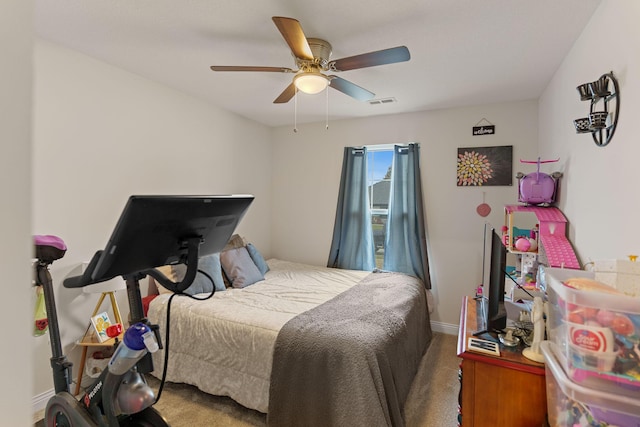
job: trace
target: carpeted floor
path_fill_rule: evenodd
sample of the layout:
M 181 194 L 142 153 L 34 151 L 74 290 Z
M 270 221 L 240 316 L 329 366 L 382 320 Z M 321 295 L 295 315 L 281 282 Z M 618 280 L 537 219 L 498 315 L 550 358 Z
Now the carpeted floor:
M 433 426 L 444 427 L 457 425 L 457 416 L 459 383 L 458 378 L 459 360 L 456 355 L 456 336 L 434 333 L 432 341 L 422 361 L 405 405 L 405 413 L 406 427 L 429 427 Z M 243 407 L 229 398 L 209 395 L 190 385 L 166 383 L 160 401 L 154 406 L 165 418 L 172 427 L 217 426 L 222 427 L 266 426 L 266 415 Z M 157 389 L 158 381 L 152 377 L 148 378 L 150 385 Z M 40 419 L 34 426 L 43 427 L 44 423 Z M 33 417 L 37 420 L 42 417 L 41 413 Z

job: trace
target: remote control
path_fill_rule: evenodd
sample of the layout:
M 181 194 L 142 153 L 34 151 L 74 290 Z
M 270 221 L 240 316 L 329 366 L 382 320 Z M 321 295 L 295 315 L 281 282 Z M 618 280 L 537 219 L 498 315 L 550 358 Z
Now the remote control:
M 469 337 L 468 344 L 468 348 L 469 350 L 483 353 L 498 356 L 500 356 L 499 344 L 495 342 L 477 338 L 475 337 Z

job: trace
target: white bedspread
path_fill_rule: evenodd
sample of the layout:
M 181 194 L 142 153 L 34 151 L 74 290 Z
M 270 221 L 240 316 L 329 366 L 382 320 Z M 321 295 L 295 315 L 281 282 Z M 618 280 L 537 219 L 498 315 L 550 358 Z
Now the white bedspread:
M 210 394 L 228 396 L 244 406 L 266 413 L 268 408 L 273 348 L 279 331 L 285 323 L 297 315 L 321 304 L 350 288 L 367 276 L 370 272 L 326 268 L 300 264 L 274 259 L 268 261 L 270 269 L 265 276 L 266 280 L 242 289 L 230 289 L 215 294 L 213 298 L 205 301 L 197 301 L 184 296 L 174 297 L 171 308 L 170 353 L 167 381 L 191 384 Z M 154 299 L 150 305 L 148 316 L 151 322 L 160 325 L 164 337 L 168 293 Z M 153 374 L 159 378 L 162 373 L 164 351 L 160 350 L 153 355 L 155 370 Z

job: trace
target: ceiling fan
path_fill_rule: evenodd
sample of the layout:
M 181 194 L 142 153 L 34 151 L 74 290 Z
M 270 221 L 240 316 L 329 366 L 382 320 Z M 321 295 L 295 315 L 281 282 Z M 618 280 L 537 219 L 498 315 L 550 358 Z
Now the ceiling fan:
M 320 92 L 329 86 L 360 101 L 366 101 L 374 98 L 375 94 L 349 81 L 337 76 L 324 74 L 323 72 L 337 72 L 407 61 L 411 58 L 406 45 L 362 54 L 335 60 L 330 60 L 332 48 L 330 43 L 322 39 L 306 37 L 298 20 L 285 17 L 273 17 L 272 19 L 290 48 L 298 70 L 284 67 L 246 66 L 211 66 L 212 71 L 237 71 L 294 73 L 293 81 L 289 85 L 274 101 L 274 103 L 286 103 L 296 94 L 296 88 L 303 92 L 312 94 Z

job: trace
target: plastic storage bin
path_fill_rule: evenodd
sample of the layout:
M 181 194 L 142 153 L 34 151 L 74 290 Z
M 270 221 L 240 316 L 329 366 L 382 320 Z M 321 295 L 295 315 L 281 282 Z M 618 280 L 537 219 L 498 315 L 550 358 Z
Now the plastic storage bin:
M 571 381 L 567 376 L 549 342 L 541 342 L 541 349 L 545 358 L 545 363 L 547 390 L 547 401 L 548 419 L 550 427 L 572 427 L 576 426 L 603 427 L 607 426 L 626 427 L 640 427 L 640 400 L 626 396 L 613 394 L 588 388 Z
M 572 278 L 594 278 L 594 272 L 566 269 L 546 268 L 544 272 L 549 305 L 548 328 L 548 338 L 557 345 L 562 357 L 563 367 L 572 380 L 587 386 L 624 394 L 637 398 L 640 396 L 640 299 L 636 296 L 575 289 L 564 285 L 565 281 Z

